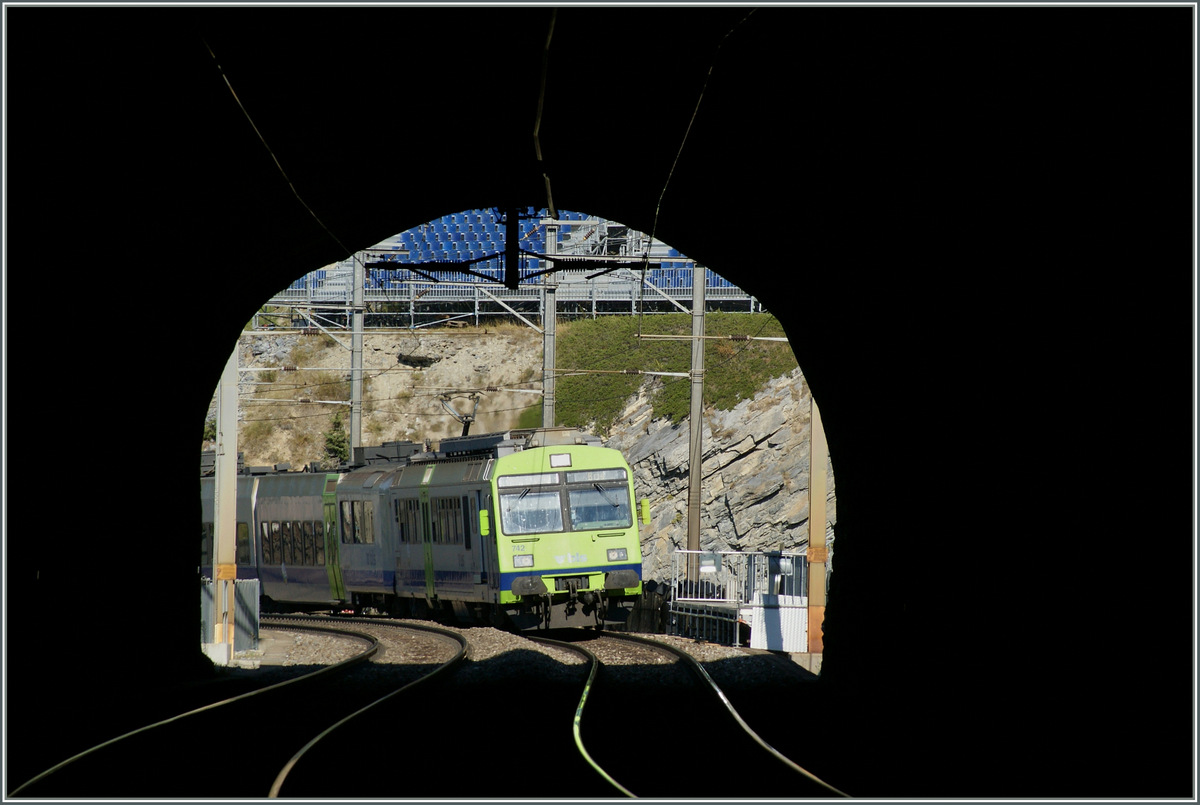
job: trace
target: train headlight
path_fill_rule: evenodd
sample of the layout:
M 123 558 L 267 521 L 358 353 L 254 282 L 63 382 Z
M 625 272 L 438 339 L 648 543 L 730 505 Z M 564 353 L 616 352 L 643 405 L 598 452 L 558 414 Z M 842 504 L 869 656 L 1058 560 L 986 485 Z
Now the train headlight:
M 533 567 L 534 561 L 533 556 L 530 552 L 529 554 L 517 554 L 513 556 L 513 567 Z
M 609 562 L 618 561 L 626 561 L 628 557 L 627 550 L 626 548 L 616 548 L 614 549 L 607 549 L 607 558 Z

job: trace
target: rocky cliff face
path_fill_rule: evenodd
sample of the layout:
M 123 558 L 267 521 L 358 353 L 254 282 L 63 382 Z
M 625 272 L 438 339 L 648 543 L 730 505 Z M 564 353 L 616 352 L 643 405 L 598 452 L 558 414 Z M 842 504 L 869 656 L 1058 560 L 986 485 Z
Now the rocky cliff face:
M 743 401 L 730 411 L 705 411 L 703 427 L 701 531 L 702 550 L 765 551 L 803 549 L 809 542 L 809 506 L 811 395 L 802 374 L 799 369 L 771 381 L 752 399 Z M 673 426 L 667 419 L 654 419 L 645 393 L 630 403 L 618 425 L 614 427 L 607 445 L 622 450 L 634 470 L 636 495 L 650 499 L 652 524 L 642 527 L 644 578 L 671 581 L 671 555 L 674 550 L 686 548 L 689 457 L 688 421 Z M 827 536 L 831 559 L 836 511 L 832 465 L 827 465 Z

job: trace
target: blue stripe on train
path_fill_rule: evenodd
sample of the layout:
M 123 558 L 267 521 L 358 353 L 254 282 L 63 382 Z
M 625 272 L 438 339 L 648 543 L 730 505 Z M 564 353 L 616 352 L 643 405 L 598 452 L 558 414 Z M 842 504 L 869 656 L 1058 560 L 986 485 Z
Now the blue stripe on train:
M 343 583 L 347 589 L 352 588 L 360 590 L 369 590 L 381 592 L 391 592 L 395 575 L 394 571 L 388 570 L 365 570 L 348 568 L 342 565 L 342 575 Z
M 500 577 L 500 590 L 510 590 L 514 579 L 531 575 L 550 576 L 570 576 L 601 572 L 610 572 L 618 570 L 634 570 L 641 580 L 642 568 L 640 564 L 624 564 L 620 565 L 613 565 L 565 568 L 550 570 L 537 570 L 531 569 L 524 572 L 501 572 Z
M 266 565 L 257 569 L 263 594 L 277 601 L 286 602 L 312 602 L 331 601 L 333 597 L 326 567 L 322 566 L 294 566 Z
M 477 584 L 476 577 L 481 575 L 473 571 L 449 571 L 435 570 L 434 575 L 434 585 L 447 584 Z M 425 582 L 425 573 L 423 569 L 396 570 L 395 576 L 397 584 L 403 586 L 423 586 Z
M 291 583 L 325 583 L 328 587 L 328 573 L 325 566 L 292 566 L 268 565 L 258 568 L 256 575 L 264 583 L 280 584 Z M 242 571 L 239 567 L 239 578 L 243 578 Z

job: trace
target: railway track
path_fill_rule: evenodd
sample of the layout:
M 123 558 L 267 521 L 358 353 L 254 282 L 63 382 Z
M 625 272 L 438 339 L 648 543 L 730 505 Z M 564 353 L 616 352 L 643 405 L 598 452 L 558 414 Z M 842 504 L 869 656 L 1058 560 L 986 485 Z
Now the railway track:
M 613 797 L 617 790 L 590 767 L 572 739 L 573 721 L 584 680 L 594 667 L 584 660 L 587 652 L 565 644 L 547 645 L 491 628 L 457 629 L 471 645 L 469 660 L 422 690 L 421 696 L 397 696 L 344 726 L 363 759 L 347 763 L 346 744 L 335 734 L 290 773 L 286 783 L 274 794 L 310 798 L 544 798 Z M 348 771 L 331 775 L 334 764 Z
M 14 790 L 12 796 L 133 798 L 440 798 L 787 797 L 830 797 L 842 793 L 811 776 L 750 729 L 728 698 L 689 654 L 664 642 L 568 629 L 547 640 L 485 628 L 440 627 L 423 622 L 312 616 L 264 619 L 264 625 L 291 630 L 322 630 L 358 641 L 363 647 L 353 659 L 263 689 L 216 701 L 106 742 L 63 763 Z
M 604 664 L 582 732 L 584 744 L 594 747 L 591 757 L 617 781 L 626 796 L 663 798 L 820 797 L 824 798 L 848 796 L 776 749 L 755 730 L 732 704 L 728 695 L 688 652 L 662 642 L 630 635 L 582 633 L 573 637 L 573 642 L 586 644 Z M 669 713 L 668 735 L 656 730 L 658 742 L 629 741 L 631 726 L 625 713 L 631 705 L 639 712 Z M 636 746 L 654 746 L 644 754 L 630 749 Z
M 316 623 L 317 619 L 270 619 L 276 627 L 340 636 L 360 642 L 362 649 L 346 660 L 188 710 L 103 741 L 60 762 L 11 790 L 10 797 L 96 798 L 265 797 L 278 774 L 311 741 L 350 714 L 412 683 L 412 678 L 431 673 L 430 664 L 378 664 L 369 662 L 383 647 L 380 638 L 350 624 Z M 448 633 L 430 640 L 455 639 Z

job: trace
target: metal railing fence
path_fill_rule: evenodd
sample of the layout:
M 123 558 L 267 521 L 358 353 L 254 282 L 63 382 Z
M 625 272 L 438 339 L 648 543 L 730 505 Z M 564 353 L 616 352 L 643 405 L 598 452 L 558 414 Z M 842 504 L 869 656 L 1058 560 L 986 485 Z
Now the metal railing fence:
M 745 632 L 753 630 L 755 616 L 766 607 L 796 609 L 807 606 L 808 579 L 807 568 L 807 552 L 754 552 L 677 550 L 672 555 L 672 583 L 667 627 L 668 633 L 732 645 L 745 641 Z

